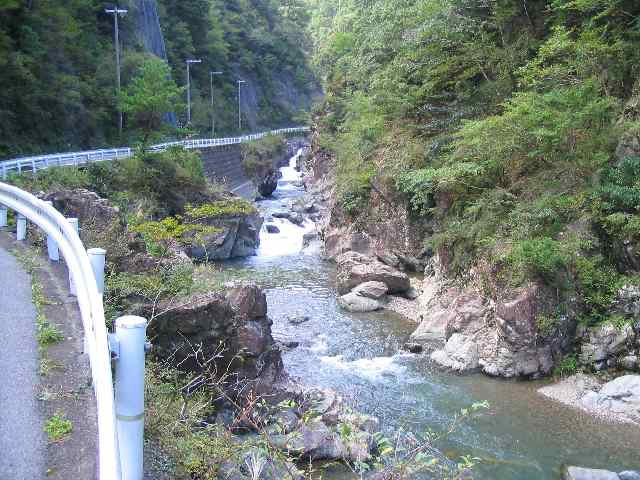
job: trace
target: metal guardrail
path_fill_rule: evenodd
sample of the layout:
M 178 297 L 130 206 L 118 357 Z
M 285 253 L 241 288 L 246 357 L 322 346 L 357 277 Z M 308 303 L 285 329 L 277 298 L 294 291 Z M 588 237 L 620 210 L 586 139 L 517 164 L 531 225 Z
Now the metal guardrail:
M 0 204 L 14 210 L 38 226 L 57 243 L 58 247 L 64 258 L 74 282 L 85 335 L 85 349 L 90 359 L 93 384 L 97 405 L 99 450 L 98 454 L 100 480 L 118 480 L 122 478 L 114 400 L 114 393 L 110 354 L 102 300 L 88 255 L 76 231 L 65 217 L 52 206 L 45 203 L 29 193 L 10 185 L 0 182 Z
M 0 162 L 0 169 L 2 173 L 2 179 L 6 179 L 9 173 L 14 172 L 21 173 L 25 171 L 33 172 L 55 166 L 77 166 L 91 163 L 131 157 L 133 153 L 131 148 L 124 148 L 106 149 L 26 157 Z M 237 137 L 190 140 L 171 142 L 154 145 L 149 148 L 150 151 L 162 151 L 173 146 L 181 146 L 187 149 L 193 149 L 232 145 L 260 139 L 268 135 L 274 135 L 305 132 L 309 131 L 310 127 L 293 127 Z

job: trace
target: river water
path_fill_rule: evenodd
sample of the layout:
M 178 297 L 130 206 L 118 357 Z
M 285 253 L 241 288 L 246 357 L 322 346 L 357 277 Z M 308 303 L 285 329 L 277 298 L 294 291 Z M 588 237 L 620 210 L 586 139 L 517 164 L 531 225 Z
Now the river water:
M 286 371 L 304 383 L 336 389 L 359 410 L 377 416 L 388 433 L 401 428 L 419 433 L 428 431 L 443 432 L 448 428 L 457 412 L 475 402 L 488 401 L 491 407 L 481 416 L 464 424 L 436 446 L 452 459 L 467 454 L 482 460 L 474 470 L 476 479 L 508 480 L 557 479 L 563 463 L 610 470 L 640 469 L 640 428 L 606 423 L 544 398 L 535 391 L 546 382 L 523 382 L 492 379 L 482 375 L 456 376 L 431 368 L 425 357 L 403 353 L 401 347 L 416 325 L 390 312 L 353 314 L 342 311 L 337 305 L 334 285 L 335 267 L 321 259 L 317 253 L 302 251 L 302 236 L 314 227 L 310 221 L 300 228 L 283 219 L 272 219 L 280 230 L 280 234 L 269 234 L 263 226 L 259 256 L 227 264 L 227 268 L 255 278 L 266 290 L 274 337 L 300 341 L 300 347 L 283 354 Z M 295 183 L 301 176 L 294 168 L 295 157 L 289 166 L 281 169 L 283 174 L 274 198 L 258 203 L 267 218 L 270 212 L 287 209 L 289 202 L 305 193 Z M 310 321 L 297 325 L 289 324 L 288 316 L 309 315 Z M 337 474 L 331 478 L 351 478 Z

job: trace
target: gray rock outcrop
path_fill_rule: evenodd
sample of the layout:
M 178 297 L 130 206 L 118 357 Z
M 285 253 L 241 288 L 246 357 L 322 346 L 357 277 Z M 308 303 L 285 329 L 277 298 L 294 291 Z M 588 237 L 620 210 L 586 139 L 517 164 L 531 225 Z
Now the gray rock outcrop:
M 186 250 L 189 256 L 195 260 L 201 262 L 208 261 L 225 260 L 233 258 L 251 256 L 255 255 L 260 243 L 259 233 L 264 219 L 256 212 L 255 213 L 199 218 L 194 222 L 207 226 L 215 227 L 220 230 L 216 233 L 206 234 L 196 239 L 194 234 L 194 239 Z
M 640 480 L 640 472 L 636 471 L 625 471 L 618 473 L 606 470 L 598 469 L 591 469 L 573 466 L 569 466 L 564 469 L 562 476 L 563 480 Z
M 614 417 L 619 419 L 623 419 L 631 423 L 640 424 L 640 375 L 625 375 L 605 384 L 598 392 L 594 391 L 587 392 L 581 399 L 581 404 L 584 409 L 590 412 L 606 417 Z
M 402 272 L 386 265 L 378 260 L 355 252 L 347 252 L 337 256 L 337 283 L 338 291 L 342 294 L 346 294 L 354 288 L 361 284 L 369 282 L 381 282 L 387 285 L 389 294 L 403 293 L 410 289 L 411 285 L 408 276 Z
M 424 292 L 419 299 L 422 311 L 422 321 L 410 338 L 410 342 L 423 345 L 425 349 L 432 350 L 430 360 L 443 367 L 461 373 L 469 373 L 479 369 L 490 376 L 511 377 L 530 377 L 548 374 L 554 366 L 554 353 L 561 348 L 540 338 L 536 320 L 539 306 L 544 302 L 543 293 L 538 285 L 532 284 L 510 292 L 497 301 L 486 298 L 469 288 L 463 290 L 448 286 L 436 273 L 425 280 L 423 287 Z
M 155 305 L 144 306 L 141 313 L 151 320 L 148 329 L 148 336 L 154 345 L 153 352 L 160 358 L 169 360 L 181 370 L 231 372 L 233 377 L 227 379 L 232 383 L 239 379 L 256 382 L 256 390 L 265 390 L 278 381 L 284 372 L 279 350 L 275 347 L 271 332 L 271 322 L 267 316 L 266 297 L 260 289 L 253 285 L 241 285 L 230 289 L 226 295 L 215 293 L 200 294 L 184 299 L 175 299 Z
M 539 389 L 539 393 L 559 402 L 581 409 L 596 416 L 619 422 L 640 424 L 640 375 L 625 375 L 607 383 L 603 384 L 593 376 L 582 374 L 577 374 L 555 384 Z

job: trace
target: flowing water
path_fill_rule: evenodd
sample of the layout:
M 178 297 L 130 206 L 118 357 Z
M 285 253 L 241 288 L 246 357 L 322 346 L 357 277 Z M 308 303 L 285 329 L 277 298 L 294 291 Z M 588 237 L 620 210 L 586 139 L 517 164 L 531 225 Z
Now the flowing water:
M 464 424 L 436 446 L 452 458 L 470 454 L 483 460 L 475 469 L 477 479 L 507 480 L 557 479 L 563 463 L 610 470 L 640 469 L 640 428 L 621 425 L 608 424 L 546 399 L 535 391 L 545 382 L 521 382 L 492 379 L 481 375 L 465 376 L 450 375 L 431 368 L 424 357 L 403 353 L 401 347 L 416 325 L 392 313 L 349 314 L 338 307 L 334 287 L 335 268 L 316 254 L 302 251 L 302 235 L 314 228 L 310 221 L 300 228 L 285 220 L 269 220 L 280 228 L 280 234 L 269 234 L 263 226 L 259 256 L 228 264 L 228 268 L 240 270 L 260 280 L 266 289 L 274 337 L 296 339 L 301 346 L 283 355 L 287 372 L 304 383 L 335 389 L 362 411 L 376 415 L 388 433 L 401 428 L 416 432 L 445 432 L 457 412 L 475 402 L 488 400 L 490 407 L 487 413 Z M 303 189 L 294 185 L 301 175 L 294 169 L 295 157 L 289 166 L 282 169 L 283 174 L 274 198 L 259 203 L 267 218 L 272 211 L 287 209 L 289 202 L 303 194 Z M 298 314 L 307 315 L 311 320 L 299 325 L 290 324 L 287 317 Z

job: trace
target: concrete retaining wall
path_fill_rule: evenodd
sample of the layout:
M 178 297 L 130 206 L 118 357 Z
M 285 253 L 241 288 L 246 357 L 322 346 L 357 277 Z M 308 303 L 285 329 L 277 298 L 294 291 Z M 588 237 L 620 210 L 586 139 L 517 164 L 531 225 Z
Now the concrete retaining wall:
M 245 175 L 242 166 L 242 158 L 240 145 L 231 145 L 201 149 L 200 152 L 203 162 L 205 175 L 210 179 L 225 184 L 230 190 L 249 181 Z M 274 158 L 274 166 L 278 168 L 286 165 L 289 158 L 295 154 L 299 148 L 309 143 L 304 137 L 300 138 L 296 137 L 288 140 L 288 145 L 287 154 L 282 158 Z
M 229 146 L 209 148 L 200 150 L 203 162 L 205 175 L 210 179 L 226 184 L 228 189 L 232 189 L 249 181 L 244 174 L 242 167 L 242 159 L 240 145 L 233 145 Z

